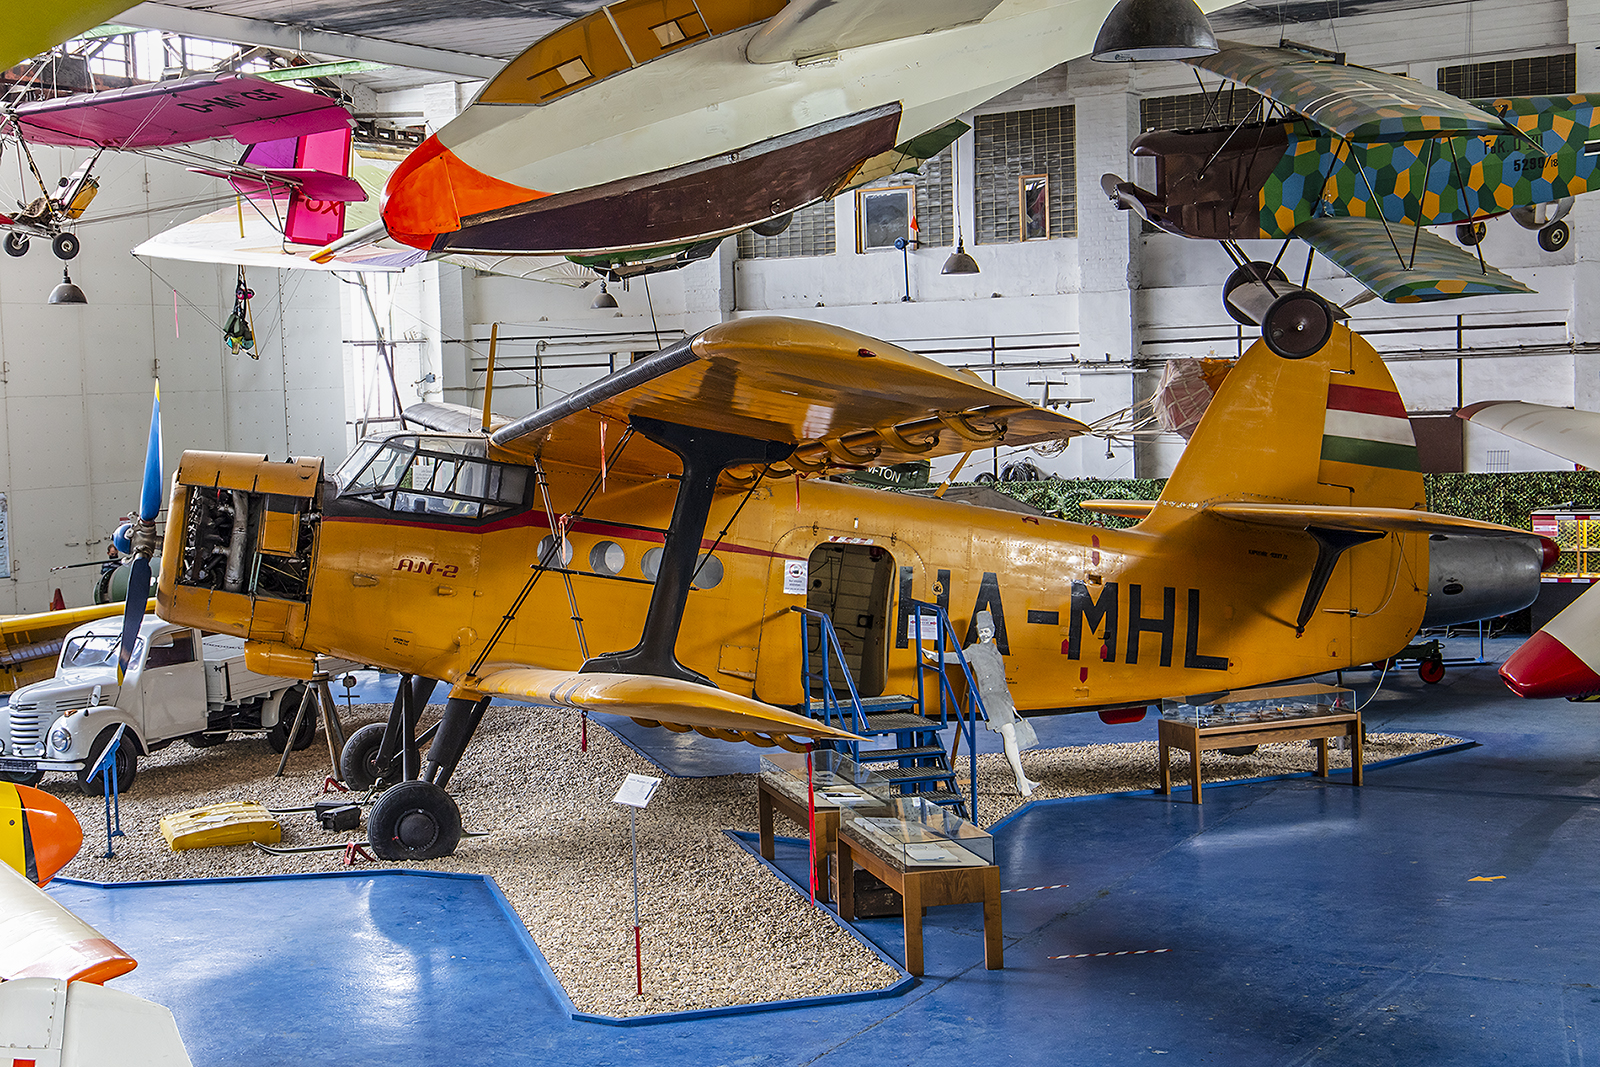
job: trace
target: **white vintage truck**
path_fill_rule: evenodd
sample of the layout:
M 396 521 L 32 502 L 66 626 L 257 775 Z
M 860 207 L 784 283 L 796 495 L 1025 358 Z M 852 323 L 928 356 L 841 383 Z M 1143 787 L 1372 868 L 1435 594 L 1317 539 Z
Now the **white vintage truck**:
M 15 690 L 7 708 L 0 708 L 0 779 L 32 785 L 48 771 L 73 772 L 86 792 L 100 793 L 102 782 L 87 783 L 87 774 L 119 723 L 128 726 L 116 760 L 119 788 L 125 791 L 135 778 L 138 758 L 182 738 L 198 748 L 222 742 L 232 731 L 264 731 L 274 751 L 283 751 L 305 688 L 299 680 L 262 675 L 246 668 L 243 639 L 224 635 L 201 636 L 195 629 L 146 615 L 123 684 L 116 682 L 116 653 L 122 622 L 119 616 L 98 620 L 72 630 L 64 641 L 55 676 Z M 313 742 L 319 717 L 309 707 L 292 747 L 302 750 Z M 336 672 L 353 666 L 338 660 L 325 666 Z

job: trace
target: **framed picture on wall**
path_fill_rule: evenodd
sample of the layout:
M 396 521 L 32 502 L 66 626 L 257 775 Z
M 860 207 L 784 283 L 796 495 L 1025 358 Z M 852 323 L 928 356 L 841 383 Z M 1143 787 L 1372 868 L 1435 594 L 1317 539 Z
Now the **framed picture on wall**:
M 913 244 L 911 224 L 915 211 L 915 189 L 910 186 L 895 187 L 860 190 L 857 195 L 857 219 L 858 251 L 863 252 L 894 247 L 895 241 L 902 238 Z
M 1022 240 L 1048 239 L 1050 234 L 1049 179 L 1045 174 L 1022 175 L 1018 180 L 1021 227 L 1020 232 Z

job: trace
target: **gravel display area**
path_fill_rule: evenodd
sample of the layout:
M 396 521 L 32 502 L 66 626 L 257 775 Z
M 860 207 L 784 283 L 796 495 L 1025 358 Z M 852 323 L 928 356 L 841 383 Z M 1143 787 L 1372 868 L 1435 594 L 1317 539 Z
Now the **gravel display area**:
M 580 752 L 577 715 L 508 705 L 491 707 L 451 785 L 468 829 L 492 831 L 488 837 L 464 839 L 455 855 L 417 867 L 491 875 L 521 917 L 579 1011 L 627 1016 L 885 988 L 899 976 L 725 836 L 723 829 L 756 829 L 755 781 L 749 775 L 667 780 L 638 820 L 645 996 L 634 995 L 631 863 L 627 813 L 611 801 L 625 774 L 660 772 L 603 728 L 590 724 L 588 753 Z M 342 866 L 338 851 L 275 857 L 244 845 L 170 852 L 156 825 L 161 815 L 228 800 L 254 800 L 275 808 L 308 804 L 319 795 L 329 766 L 321 732 L 312 748 L 292 754 L 285 778 L 272 778 L 278 759 L 261 738 L 242 738 L 200 751 L 181 742 L 141 760 L 136 781 L 120 804 L 123 829 L 114 860 L 102 858 L 103 801 L 83 795 L 69 776 L 49 775 L 41 786 L 65 800 L 85 825 L 86 845 L 62 874 L 105 882 L 327 871 Z M 1043 782 L 1035 798 L 1154 788 L 1157 771 L 1155 744 L 1148 742 L 1026 752 L 1023 760 L 1030 776 Z M 1206 754 L 1206 781 L 1303 771 L 1315 766 L 1310 747 L 1267 745 L 1251 758 Z M 980 820 L 989 825 L 1021 805 L 1002 756 L 979 756 Z M 1369 762 L 1456 742 L 1453 737 L 1371 734 Z M 364 832 L 324 833 L 308 815 L 283 815 L 283 845 L 365 839 Z M 384 718 L 388 708 L 358 706 L 342 716 L 346 730 Z

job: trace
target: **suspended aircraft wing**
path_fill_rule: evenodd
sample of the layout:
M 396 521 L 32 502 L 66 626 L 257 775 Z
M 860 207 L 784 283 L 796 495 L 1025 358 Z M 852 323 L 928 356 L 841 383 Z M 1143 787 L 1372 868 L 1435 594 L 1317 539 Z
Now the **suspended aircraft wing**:
M 1430 231 L 1378 219 L 1345 216 L 1308 219 L 1294 228 L 1291 235 L 1302 239 L 1386 302 L 1404 303 L 1421 302 L 1476 295 L 1532 293 L 1533 289 Z
M 1507 133 L 1507 126 L 1499 117 L 1468 102 L 1408 78 L 1318 58 L 1301 51 L 1224 42 L 1216 54 L 1187 62 L 1252 90 L 1357 144 L 1413 141 L 1424 138 Z
M 0 862 L 0 982 L 26 978 L 43 978 L 100 983 L 132 970 L 137 965 L 135 960 L 8 865 Z
M 980 20 L 1001 4 L 1001 0 L 921 0 L 910 5 L 901 0 L 792 0 L 752 37 L 745 54 L 752 63 L 784 63 L 865 45 L 937 31 Z
M 796 446 L 783 469 L 812 473 L 931 458 L 999 446 L 1030 445 L 1065 439 L 1088 431 L 1087 425 L 897 346 L 830 324 L 792 319 L 750 318 L 725 322 L 665 349 L 495 431 L 491 444 L 513 456 L 594 461 L 599 418 L 622 422 L 641 416 Z M 630 445 L 617 464 L 646 472 L 662 470 L 663 454 Z
M 119 602 L 87 607 L 0 618 L 0 692 L 6 692 L 53 675 L 63 639 L 73 629 L 90 621 L 122 614 L 125 606 Z M 155 612 L 155 599 L 147 601 L 146 612 Z
M 1591 469 L 1600 469 L 1600 413 L 1519 402 L 1502 402 L 1493 401 L 1470 405 L 1459 410 L 1457 416 L 1479 426 L 1483 426 Z
M 289 138 L 353 126 L 349 112 L 328 97 L 247 75 L 207 74 L 183 79 L 25 104 L 14 110 L 12 121 L 28 141 L 38 144 L 116 149 L 149 149 L 227 138 L 246 144 Z
M 754 699 L 691 682 L 651 675 L 591 673 L 524 667 L 512 667 L 490 672 L 470 686 L 483 696 L 509 696 L 558 707 L 631 716 L 644 725 L 673 725 L 732 741 L 749 741 L 765 748 L 775 744 L 791 748 L 790 736 L 820 739 L 861 740 L 849 732 Z

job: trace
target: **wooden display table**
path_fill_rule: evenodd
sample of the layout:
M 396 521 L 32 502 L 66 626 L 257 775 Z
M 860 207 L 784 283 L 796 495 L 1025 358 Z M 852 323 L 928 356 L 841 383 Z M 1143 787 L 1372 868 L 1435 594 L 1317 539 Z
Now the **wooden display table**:
M 1362 729 L 1359 711 L 1317 716 L 1211 726 L 1163 718 L 1158 721 L 1160 782 L 1157 793 L 1171 793 L 1170 749 L 1177 748 L 1188 752 L 1191 760 L 1192 803 L 1202 803 L 1200 754 L 1204 751 L 1297 740 L 1315 740 L 1318 760 L 1317 776 L 1328 777 L 1328 738 L 1342 736 L 1349 738 L 1352 763 L 1352 784 L 1362 785 Z
M 775 858 L 774 841 L 774 810 L 780 812 L 805 829 L 808 825 L 808 805 L 775 785 L 763 775 L 757 777 L 760 854 L 770 862 Z M 819 800 L 815 804 L 815 837 L 811 843 L 812 850 L 811 859 L 815 881 L 817 900 L 830 901 L 829 862 L 835 854 L 840 816 L 839 806 Z
M 838 831 L 837 847 L 839 880 L 838 913 L 846 922 L 854 919 L 854 869 L 858 864 L 902 895 L 906 971 L 919 977 L 923 972 L 922 917 L 927 907 L 949 904 L 983 903 L 986 969 L 1002 969 L 1003 959 L 999 866 L 923 867 L 904 869 L 883 859 L 861 841 L 853 841 L 848 823 Z

